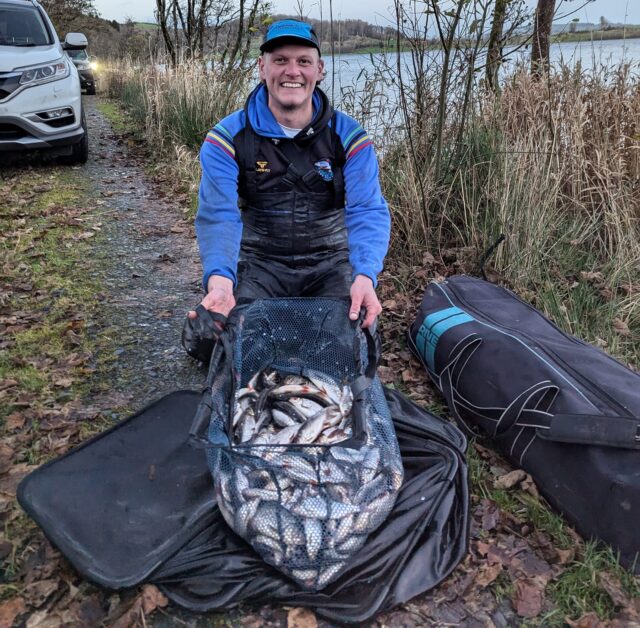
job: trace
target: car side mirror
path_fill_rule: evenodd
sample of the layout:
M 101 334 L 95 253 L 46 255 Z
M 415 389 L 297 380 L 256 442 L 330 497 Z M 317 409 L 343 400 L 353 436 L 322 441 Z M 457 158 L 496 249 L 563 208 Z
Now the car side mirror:
M 72 32 L 67 34 L 64 41 L 63 47 L 65 50 L 72 49 L 84 49 L 88 47 L 88 42 L 86 36 L 82 33 L 76 33 Z

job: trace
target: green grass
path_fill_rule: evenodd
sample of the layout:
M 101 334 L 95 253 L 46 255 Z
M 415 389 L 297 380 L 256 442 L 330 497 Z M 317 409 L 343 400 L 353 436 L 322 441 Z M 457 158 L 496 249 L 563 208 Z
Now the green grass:
M 97 106 L 99 111 L 107 118 L 117 133 L 126 133 L 131 132 L 135 129 L 130 118 L 128 118 L 125 111 L 117 102 L 111 101 L 100 100 Z

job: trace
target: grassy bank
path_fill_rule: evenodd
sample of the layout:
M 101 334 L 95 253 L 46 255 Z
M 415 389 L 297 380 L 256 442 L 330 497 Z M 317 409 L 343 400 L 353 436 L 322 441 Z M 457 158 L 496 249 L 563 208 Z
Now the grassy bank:
M 67 167 L 10 171 L 7 167 L 0 179 L 0 293 L 0 472 L 3 476 L 0 498 L 3 526 L 3 548 L 11 551 L 2 554 L 0 573 L 0 601 L 13 597 L 23 586 L 16 579 L 32 554 L 36 525 L 18 507 L 14 500 L 17 483 L 32 469 L 111 424 L 87 395 L 102 390 L 96 382 L 109 367 L 110 354 L 105 338 L 96 332 L 95 322 L 102 303 L 101 287 L 92 276 L 92 248 L 100 236 L 100 219 L 90 213 L 95 204 L 77 173 Z

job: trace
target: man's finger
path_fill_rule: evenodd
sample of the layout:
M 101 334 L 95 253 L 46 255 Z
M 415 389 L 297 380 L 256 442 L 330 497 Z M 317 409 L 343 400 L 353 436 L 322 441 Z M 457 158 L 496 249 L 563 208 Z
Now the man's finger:
M 195 311 L 194 310 L 190 310 L 187 315 L 189 319 L 193 319 L 197 318 L 197 315 Z
M 373 324 L 376 318 L 376 315 L 374 309 L 370 307 L 366 309 L 367 313 L 362 325 L 363 328 L 367 328 Z
M 362 302 L 362 295 L 354 295 L 352 298 L 350 310 L 349 315 L 350 320 L 354 321 L 358 319 Z

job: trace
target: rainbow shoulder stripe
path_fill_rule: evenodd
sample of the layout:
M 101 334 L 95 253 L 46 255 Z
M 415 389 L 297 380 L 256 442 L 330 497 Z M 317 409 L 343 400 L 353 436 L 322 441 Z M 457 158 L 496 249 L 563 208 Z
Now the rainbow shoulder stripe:
M 227 130 L 218 123 L 206 136 L 205 141 L 215 145 L 222 149 L 230 157 L 235 160 L 236 158 L 236 152 L 232 142 L 232 139 Z
M 348 160 L 367 146 L 371 146 L 372 142 L 369 136 L 361 126 L 357 126 L 349 135 L 344 142 L 346 158 Z

